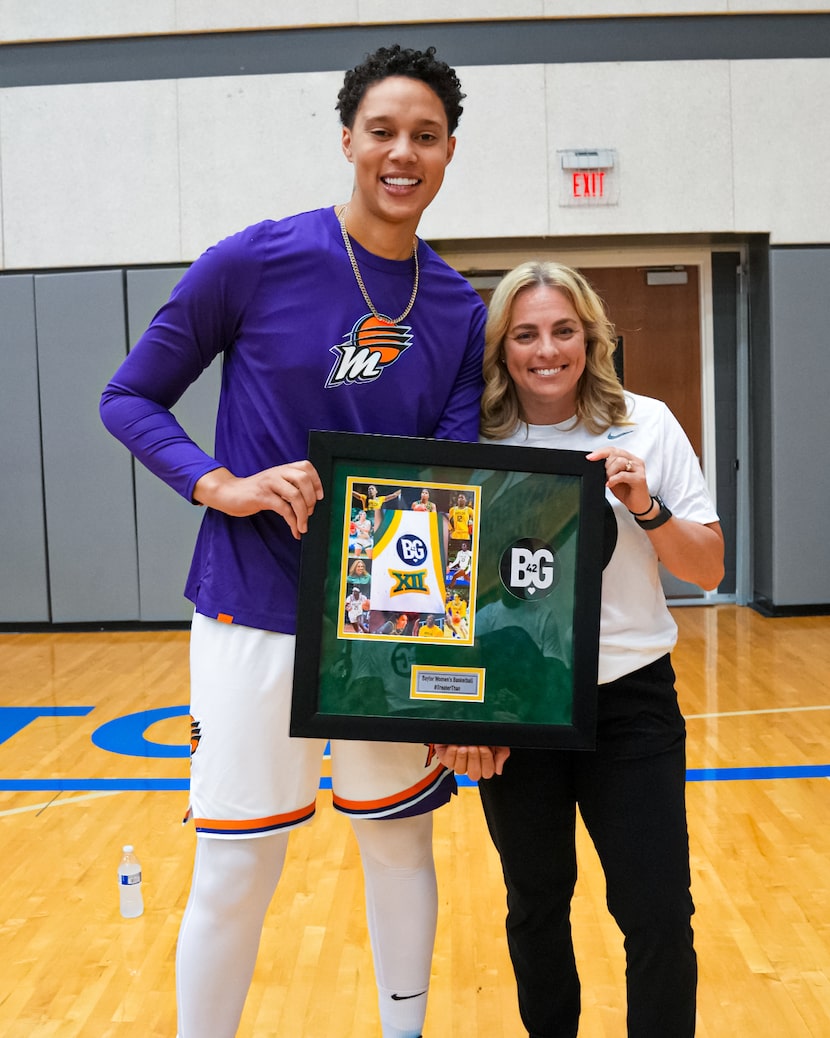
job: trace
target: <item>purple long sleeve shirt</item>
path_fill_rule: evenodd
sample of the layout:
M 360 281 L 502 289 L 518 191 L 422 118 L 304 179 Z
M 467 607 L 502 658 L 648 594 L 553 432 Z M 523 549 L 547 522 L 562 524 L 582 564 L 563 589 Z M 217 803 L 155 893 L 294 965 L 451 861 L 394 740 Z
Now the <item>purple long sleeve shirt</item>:
M 379 326 L 368 310 L 355 280 L 333 209 L 329 208 L 252 226 L 209 249 L 189 269 L 105 389 L 100 412 L 106 427 L 145 465 L 189 501 L 200 476 L 222 465 L 239 477 L 306 457 L 309 429 L 477 440 L 485 307 L 471 286 L 423 242 L 419 243 L 420 284 L 414 306 L 405 321 L 393 328 Z M 199 612 L 249 626 L 289 633 L 295 632 L 299 546 L 283 519 L 271 511 L 240 519 L 206 509 L 185 590 Z M 213 457 L 198 448 L 169 411 L 185 390 L 220 353 L 224 360 Z M 404 311 L 413 287 L 413 262 L 382 259 L 352 244 L 368 292 L 376 306 L 393 317 Z

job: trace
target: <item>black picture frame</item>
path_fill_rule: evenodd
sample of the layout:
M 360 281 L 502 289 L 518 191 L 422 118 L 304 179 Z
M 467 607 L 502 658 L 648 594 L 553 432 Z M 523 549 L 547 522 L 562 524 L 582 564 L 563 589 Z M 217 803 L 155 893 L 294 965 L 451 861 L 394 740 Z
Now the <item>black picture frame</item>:
M 604 465 L 574 451 L 387 436 L 311 431 L 308 457 L 321 476 L 325 497 L 317 505 L 302 543 L 294 681 L 290 735 L 300 737 L 589 749 L 595 744 L 599 615 L 606 503 Z

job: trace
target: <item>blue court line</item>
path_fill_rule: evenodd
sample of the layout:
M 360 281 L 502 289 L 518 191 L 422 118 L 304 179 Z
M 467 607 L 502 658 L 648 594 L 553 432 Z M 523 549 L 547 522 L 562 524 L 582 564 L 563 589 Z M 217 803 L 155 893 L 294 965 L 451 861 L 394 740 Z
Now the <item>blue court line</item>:
M 56 791 L 60 792 L 75 791 L 166 791 L 189 790 L 189 778 L 171 779 L 153 778 L 75 779 L 56 779 L 0 779 L 0 791 Z
M 774 766 L 690 769 L 687 772 L 687 782 L 711 781 L 752 780 L 830 777 L 830 764 L 822 765 Z
M 189 790 L 189 778 L 124 778 L 102 779 L 91 778 L 71 779 L 0 779 L 0 791 L 55 791 L 59 792 L 82 791 L 184 791 Z M 687 782 L 823 778 L 830 778 L 830 763 L 821 765 L 715 768 L 687 769 Z M 474 787 L 478 785 L 466 776 L 457 776 L 458 787 Z M 331 790 L 331 777 L 321 777 L 319 789 Z

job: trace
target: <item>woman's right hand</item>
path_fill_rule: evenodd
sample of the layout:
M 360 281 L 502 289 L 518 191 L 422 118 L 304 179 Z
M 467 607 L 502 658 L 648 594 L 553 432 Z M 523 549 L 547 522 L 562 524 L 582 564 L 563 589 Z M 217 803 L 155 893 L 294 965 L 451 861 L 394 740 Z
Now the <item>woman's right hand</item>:
M 470 746 L 435 744 L 434 749 L 437 757 L 444 766 L 458 774 L 466 774 L 473 781 L 477 781 L 481 778 L 488 779 L 502 774 L 504 765 L 510 754 L 510 748 L 505 746 Z
M 199 479 L 194 487 L 193 498 L 199 503 L 233 516 L 244 517 L 263 511 L 273 511 L 282 516 L 289 526 L 294 537 L 298 540 L 307 530 L 308 518 L 313 512 L 317 502 L 323 498 L 323 488 L 317 471 L 307 459 L 263 470 L 248 477 L 236 477 L 228 469 L 220 467 L 209 472 Z

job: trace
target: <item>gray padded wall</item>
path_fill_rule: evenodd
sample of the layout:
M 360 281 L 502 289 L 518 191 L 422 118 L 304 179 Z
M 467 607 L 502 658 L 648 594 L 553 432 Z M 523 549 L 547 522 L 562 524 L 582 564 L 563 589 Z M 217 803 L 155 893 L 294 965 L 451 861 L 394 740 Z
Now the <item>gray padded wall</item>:
M 132 467 L 129 455 L 105 430 L 99 418 L 98 403 L 103 386 L 126 353 L 126 341 L 122 271 L 99 271 L 35 276 L 35 296 L 41 400 L 47 538 L 53 623 L 137 620 L 138 595 Z
M 135 463 L 135 481 L 140 610 L 140 619 L 145 622 L 184 621 L 192 616 L 192 605 L 183 598 L 183 589 L 203 509 L 190 504 L 142 466 Z M 129 343 L 135 344 L 186 268 L 182 266 L 128 271 L 126 281 Z M 173 410 L 184 428 L 203 449 L 212 454 L 221 368 L 217 361 L 188 390 Z
M 725 539 L 725 576 L 718 590 L 725 593 L 734 593 L 736 589 L 737 511 L 738 407 L 738 295 L 737 272 L 741 259 L 740 253 L 732 252 L 716 252 L 712 257 L 716 441 L 717 507 Z M 744 464 L 749 464 L 749 459 L 744 459 Z
M 771 340 L 770 373 L 772 430 L 770 445 L 772 603 L 776 606 L 816 605 L 830 603 L 830 547 L 828 543 L 828 517 L 830 513 L 830 482 L 823 459 L 830 429 L 828 390 L 830 386 L 830 350 L 826 341 L 830 324 L 830 248 L 794 248 L 770 250 L 770 326 Z
M 749 390 L 751 470 L 750 474 L 751 514 L 751 598 L 756 604 L 772 601 L 773 586 L 772 565 L 771 473 L 772 431 L 770 314 L 769 247 L 767 242 L 749 247 Z
M 0 358 L 2 369 L 0 380 L 0 544 L 0 622 L 45 622 L 50 619 L 44 521 L 34 295 L 34 278 L 30 275 L 0 277 Z

